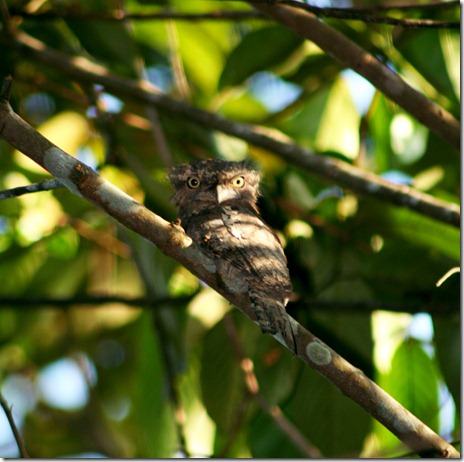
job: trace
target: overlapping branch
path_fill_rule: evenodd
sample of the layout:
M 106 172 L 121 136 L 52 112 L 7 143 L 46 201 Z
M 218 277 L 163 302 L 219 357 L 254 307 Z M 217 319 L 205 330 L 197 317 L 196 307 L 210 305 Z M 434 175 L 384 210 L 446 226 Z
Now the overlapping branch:
M 184 266 L 235 305 L 251 319 L 255 320 L 247 295 L 232 293 L 222 283 L 219 277 L 210 270 L 204 256 L 191 245 L 191 241 L 179 226 L 168 222 L 150 211 L 101 177 L 94 170 L 67 154 L 44 137 L 13 112 L 7 98 L 8 82 L 0 100 L 0 137 L 19 150 L 47 170 L 73 193 L 96 205 L 123 225 L 149 240 L 163 252 Z M 369 380 L 363 372 L 353 366 L 328 346 L 290 317 L 297 344 L 296 355 L 317 371 L 389 429 L 415 452 L 432 457 L 458 458 L 459 454 L 456 450 L 373 382 Z M 277 333 L 274 337 L 282 343 L 282 336 Z
M 233 121 L 218 114 L 203 110 L 160 93 L 147 82 L 134 82 L 111 73 L 105 68 L 82 57 L 70 57 L 47 47 L 44 43 L 18 30 L 12 43 L 30 57 L 80 81 L 101 84 L 108 91 L 120 97 L 126 96 L 154 106 L 167 114 L 181 117 L 209 128 L 223 132 L 275 153 L 283 159 L 296 165 L 310 173 L 315 174 L 348 188 L 357 193 L 371 196 L 416 211 L 431 218 L 460 227 L 460 210 L 456 204 L 448 203 L 404 185 L 398 186 L 376 175 L 334 158 L 317 155 L 312 151 L 301 147 L 288 138 L 277 132 Z M 446 128 L 442 134 L 454 133 L 455 124 L 460 125 L 449 115 L 444 120 L 438 107 L 440 114 L 429 115 L 426 121 L 434 128 L 438 120 Z M 436 108 L 436 105 L 410 88 L 418 95 L 424 106 Z M 395 81 L 400 78 L 395 75 L 390 77 Z

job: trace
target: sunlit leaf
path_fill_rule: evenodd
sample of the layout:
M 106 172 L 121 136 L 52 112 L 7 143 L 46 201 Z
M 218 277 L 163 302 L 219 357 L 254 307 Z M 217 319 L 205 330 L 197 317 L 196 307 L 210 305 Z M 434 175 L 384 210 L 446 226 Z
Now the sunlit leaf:
M 355 107 L 346 83 L 340 79 L 333 86 L 331 90 L 321 119 L 319 125 L 315 141 L 315 148 L 322 151 L 333 151 L 338 152 L 351 159 L 357 157 L 359 150 L 359 125 L 360 117 Z
M 40 133 L 63 150 L 71 155 L 75 155 L 81 146 L 89 136 L 89 128 L 88 121 L 79 113 L 71 111 L 67 111 L 55 115 L 41 125 L 37 128 Z M 32 171 L 32 172 L 45 173 L 45 171 L 34 162 L 18 151 L 14 151 L 15 161 L 22 167 Z
M 439 418 L 439 401 L 438 386 L 440 376 L 434 360 L 425 352 L 419 341 L 409 338 L 399 345 L 391 361 L 390 371 L 380 377 L 379 384 L 383 388 L 408 409 L 431 428 L 438 432 Z M 384 442 L 384 446 L 394 447 L 398 440 L 386 429 L 377 424 L 375 426 L 377 436 Z

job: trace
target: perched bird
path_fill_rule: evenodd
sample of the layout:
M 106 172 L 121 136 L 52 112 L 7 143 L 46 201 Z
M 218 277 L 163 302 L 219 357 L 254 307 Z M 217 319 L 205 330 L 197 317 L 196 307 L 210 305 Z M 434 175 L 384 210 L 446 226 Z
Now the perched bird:
M 233 162 L 215 159 L 206 159 L 176 166 L 171 170 L 168 177 L 175 191 L 171 201 L 179 208 L 180 224 L 201 252 L 214 261 L 217 271 L 223 282 L 230 291 L 237 293 L 248 293 L 250 304 L 256 316 L 257 322 L 263 332 L 272 334 L 281 333 L 286 344 L 295 351 L 295 342 L 289 318 L 285 310 L 292 288 L 286 258 L 278 237 L 262 219 L 257 207 L 259 191 L 260 174 L 244 162 Z

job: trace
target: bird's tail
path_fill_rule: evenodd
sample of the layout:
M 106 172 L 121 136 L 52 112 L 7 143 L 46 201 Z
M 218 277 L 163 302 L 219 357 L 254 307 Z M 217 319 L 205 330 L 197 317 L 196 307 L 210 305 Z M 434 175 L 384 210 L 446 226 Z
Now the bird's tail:
M 251 306 L 256 317 L 257 324 L 259 325 L 263 333 L 268 333 L 274 336 L 281 336 L 284 344 L 297 355 L 297 345 L 294 333 L 292 327 L 291 319 L 285 309 L 285 304 L 271 296 L 266 296 L 259 292 L 250 291 L 249 294 Z

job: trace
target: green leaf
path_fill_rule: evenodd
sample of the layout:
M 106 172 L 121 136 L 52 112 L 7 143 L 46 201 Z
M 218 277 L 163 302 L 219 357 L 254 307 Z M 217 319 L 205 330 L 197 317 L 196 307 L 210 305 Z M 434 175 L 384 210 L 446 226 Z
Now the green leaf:
M 303 43 L 303 39 L 299 37 L 287 29 L 279 26 L 272 26 L 259 29 L 248 33 L 230 54 L 226 62 L 219 81 L 219 88 L 223 89 L 229 86 L 239 85 L 256 72 L 273 68 L 282 63 Z
M 200 373 L 198 347 L 194 351 L 190 351 L 190 358 L 188 371 L 177 378 L 182 406 L 186 414 L 184 429 L 184 435 L 189 453 L 194 457 L 213 453 L 213 449 L 216 430 L 214 423 L 209 417 L 203 404 L 200 382 Z
M 300 458 L 308 455 L 302 453 L 269 415 L 261 412 L 256 419 L 252 421 L 248 434 L 248 440 L 250 448 L 252 452 L 252 457 L 257 459 L 262 458 L 266 459 L 271 458 L 281 459 Z
M 242 373 L 240 369 L 238 360 L 234 354 L 232 346 L 224 327 L 223 323 L 218 323 L 214 328 L 209 331 L 205 337 L 203 347 L 203 352 L 201 362 L 201 385 L 204 404 L 210 416 L 222 432 L 229 432 L 235 424 L 235 420 L 237 416 L 237 411 L 244 396 L 244 389 Z
M 220 108 L 221 113 L 227 117 L 237 121 L 252 123 L 260 122 L 267 114 L 267 111 L 263 105 L 247 93 L 237 95 L 232 95 L 224 102 Z
M 411 29 L 407 30 L 403 30 L 398 39 L 394 40 L 395 45 L 409 62 L 440 92 L 457 104 L 459 100 L 459 86 L 457 83 L 457 76 L 459 72 L 460 36 L 459 31 L 432 29 L 428 29 L 416 30 Z
M 360 407 L 341 393 L 336 387 L 314 371 L 306 368 L 302 373 L 291 400 L 283 409 L 287 416 L 316 448 L 321 452 L 323 457 L 352 457 L 360 452 L 371 425 L 371 417 Z M 267 457 L 274 457 L 269 452 Z
M 456 407 L 456 411 L 459 413 L 461 406 L 461 370 L 459 366 L 461 362 L 461 336 L 459 310 L 456 310 L 456 316 L 433 316 L 434 336 L 434 340 L 438 362 L 448 388 L 454 399 Z M 451 284 L 447 280 L 444 284 Z M 457 274 L 454 278 L 459 279 Z M 455 284 L 459 285 L 458 279 Z M 460 289 L 456 288 L 457 292 Z
M 356 158 L 359 152 L 359 130 L 360 116 L 355 106 L 346 83 L 343 79 L 338 79 L 332 87 L 321 118 L 319 124 L 315 140 L 315 149 L 322 151 L 334 151 L 342 154 L 350 159 Z
M 424 350 L 420 342 L 413 338 L 408 338 L 397 347 L 391 362 L 390 371 L 380 377 L 378 383 L 385 391 L 391 395 L 434 431 L 439 431 L 439 414 L 440 408 L 438 391 L 440 376 L 436 363 Z M 376 421 L 375 432 L 383 447 L 393 448 L 399 443 L 398 439 Z
M 97 59 L 107 63 L 107 65 L 114 69 L 120 74 L 131 77 L 136 77 L 136 60 L 138 55 L 138 51 L 126 25 L 121 22 L 95 21 L 78 21 L 68 20 L 67 22 L 70 28 L 76 35 L 84 48 Z
M 374 101 L 367 115 L 369 123 L 370 131 L 373 143 L 367 146 L 368 152 L 375 160 L 376 171 L 379 173 L 389 170 L 394 166 L 394 156 L 391 144 L 390 127 L 393 115 L 393 111 L 386 98 L 378 91 L 374 97 Z
M 218 24 L 212 25 L 200 24 L 178 23 L 176 27 L 179 39 L 179 51 L 185 71 L 186 75 L 191 87 L 196 86 L 204 93 L 213 96 L 215 93 L 215 88 L 222 69 L 225 52 L 222 43 L 221 35 L 228 37 L 228 27 L 224 24 Z
M 355 106 L 346 83 L 343 78 L 339 78 L 329 87 L 324 87 L 310 96 L 298 110 L 280 123 L 278 127 L 299 143 L 319 151 L 328 151 L 338 153 L 344 158 L 352 159 L 358 156 L 359 148 L 359 130 L 360 116 Z
M 315 140 L 324 112 L 325 108 L 329 101 L 331 88 L 325 87 L 315 92 L 300 106 L 298 112 L 292 113 L 278 124 L 278 128 L 280 129 L 301 145 L 314 148 Z
M 132 344 L 131 359 L 133 367 L 130 394 L 132 403 L 132 407 L 130 416 L 132 440 L 135 452 L 133 458 L 167 458 L 172 457 L 176 448 L 176 435 L 172 411 L 172 404 L 165 386 L 166 374 L 164 367 L 159 345 L 159 339 L 155 338 L 153 330 L 153 321 L 151 313 L 145 312 L 133 326 L 131 334 Z

